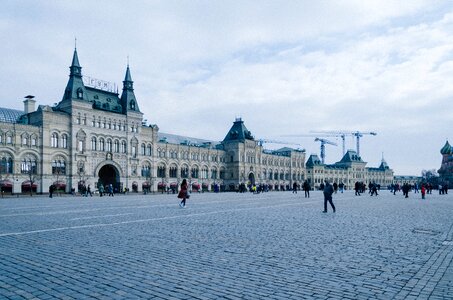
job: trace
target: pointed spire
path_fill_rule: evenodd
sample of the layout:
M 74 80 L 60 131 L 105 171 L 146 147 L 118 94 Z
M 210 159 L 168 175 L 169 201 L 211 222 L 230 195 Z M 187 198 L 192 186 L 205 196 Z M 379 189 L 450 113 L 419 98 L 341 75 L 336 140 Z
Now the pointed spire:
M 128 63 L 126 73 L 124 81 L 128 82 L 132 82 L 130 71 L 129 65 Z
M 80 67 L 80 66 L 77 53 L 77 49 L 75 47 L 74 51 L 73 58 L 71 66 L 76 67 Z
M 79 63 L 77 52 L 77 50 L 75 47 L 72 62 L 70 68 L 70 76 L 76 76 L 80 77 L 82 76 L 81 69 L 82 69 Z
M 124 82 L 123 80 L 123 91 L 121 97 L 121 101 L 123 108 L 123 112 L 133 111 L 138 112 L 140 112 L 135 98 L 133 86 L 133 83 L 130 72 L 129 63 L 127 66 Z

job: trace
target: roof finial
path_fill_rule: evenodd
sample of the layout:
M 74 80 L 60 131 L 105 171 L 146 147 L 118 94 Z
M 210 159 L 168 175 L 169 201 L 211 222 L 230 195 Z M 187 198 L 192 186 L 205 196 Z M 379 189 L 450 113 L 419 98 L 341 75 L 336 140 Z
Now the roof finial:
M 127 55 L 127 67 L 129 67 L 129 55 Z
M 77 38 L 75 36 L 75 50 L 77 47 Z

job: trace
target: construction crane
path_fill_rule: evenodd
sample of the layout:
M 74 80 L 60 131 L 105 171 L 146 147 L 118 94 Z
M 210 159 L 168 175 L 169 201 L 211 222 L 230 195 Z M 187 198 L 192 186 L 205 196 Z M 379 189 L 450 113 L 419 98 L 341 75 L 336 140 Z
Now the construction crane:
M 284 141 L 271 140 L 267 139 L 259 139 L 257 140 L 260 146 L 263 146 L 264 143 L 280 144 L 295 145 L 301 146 L 301 144 L 296 143 L 292 143 Z
M 337 146 L 337 144 L 326 139 L 316 137 L 314 141 L 319 141 L 321 143 L 320 150 L 321 161 L 323 165 L 325 162 L 325 144 L 327 144 Z
M 360 138 L 364 135 L 372 135 L 374 136 L 378 134 L 375 132 L 370 132 L 350 131 L 310 131 L 313 133 L 321 134 L 325 136 L 331 136 L 340 137 L 342 138 L 343 154 L 343 155 L 346 153 L 345 148 L 345 139 L 346 135 L 351 135 L 356 137 L 356 143 L 357 155 L 360 156 Z

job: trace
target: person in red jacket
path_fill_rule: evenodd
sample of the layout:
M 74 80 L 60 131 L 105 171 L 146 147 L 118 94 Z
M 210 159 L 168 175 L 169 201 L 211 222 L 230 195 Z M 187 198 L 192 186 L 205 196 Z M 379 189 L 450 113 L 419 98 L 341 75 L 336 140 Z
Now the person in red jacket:
M 191 196 L 189 195 L 188 194 L 188 186 L 186 178 L 185 180 L 184 178 L 181 184 L 180 189 L 180 190 L 178 194 L 178 198 L 182 199 L 179 205 L 180 205 L 181 208 L 184 208 L 186 204 L 186 199 L 187 199 Z
M 425 199 L 426 189 L 424 184 L 422 184 L 421 189 L 422 200 L 423 199 Z

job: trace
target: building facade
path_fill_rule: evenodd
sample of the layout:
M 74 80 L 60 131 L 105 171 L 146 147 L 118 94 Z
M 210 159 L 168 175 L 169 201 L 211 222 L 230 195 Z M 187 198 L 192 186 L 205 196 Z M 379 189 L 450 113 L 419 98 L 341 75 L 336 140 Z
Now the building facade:
M 236 119 L 223 141 L 219 142 L 161 133 L 157 125 L 146 125 L 134 93 L 133 83 L 129 66 L 127 66 L 121 95 L 104 82 L 96 81 L 92 84 L 83 76 L 76 49 L 70 67 L 69 79 L 60 102 L 54 106 L 40 105 L 35 109 L 36 100 L 27 95 L 23 111 L 0 108 L 0 185 L 3 191 L 15 193 L 24 193 L 31 190 L 38 193 L 47 192 L 51 184 L 64 192 L 90 185 L 93 190 L 101 185 L 113 185 L 116 191 L 152 191 L 176 189 L 183 178 L 188 179 L 193 189 L 211 190 L 215 189 L 234 190 L 240 184 L 266 184 L 272 189 L 287 189 L 296 181 L 299 185 L 305 178 L 305 151 L 288 148 L 272 151 L 265 150 L 247 129 L 241 119 Z
M 348 150 L 340 161 L 333 164 L 323 164 L 317 155 L 315 154 L 310 155 L 306 164 L 306 169 L 307 179 L 310 185 L 316 189 L 326 180 L 332 183 L 343 183 L 346 189 L 353 189 L 355 182 L 372 183 L 378 184 L 382 187 L 389 187 L 393 182 L 394 178 L 392 168 L 391 170 L 383 158 L 380 166 L 376 168 L 366 167 L 366 164 L 356 152 L 352 150 Z

